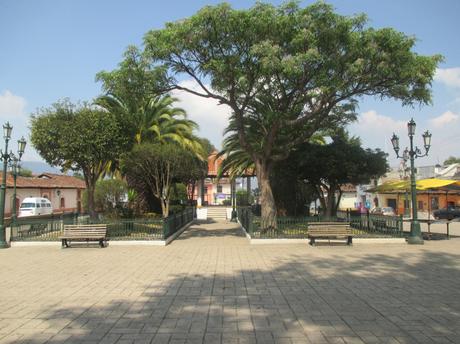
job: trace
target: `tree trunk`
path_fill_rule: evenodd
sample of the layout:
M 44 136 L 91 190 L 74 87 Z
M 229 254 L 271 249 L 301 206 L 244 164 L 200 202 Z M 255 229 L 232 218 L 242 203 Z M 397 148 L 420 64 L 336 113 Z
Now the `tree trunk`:
M 256 172 L 261 192 L 260 200 L 261 202 L 261 229 L 266 230 L 270 229 L 277 228 L 276 210 L 276 206 L 271 187 L 270 182 L 270 173 L 271 169 L 267 162 L 260 160 L 256 162 Z
M 94 208 L 94 201 L 95 185 L 92 183 L 87 183 L 87 187 L 88 205 L 88 212 L 90 216 L 91 219 L 95 219 L 97 218 L 97 214 Z
M 167 218 L 169 215 L 169 199 L 163 199 L 162 197 L 161 202 L 162 214 L 163 218 Z
M 340 187 L 338 188 L 338 193 L 339 193 L 337 198 L 335 207 L 335 211 L 334 215 L 337 215 L 337 211 L 338 211 L 341 200 L 343 193 Z
M 325 212 L 325 216 L 328 217 L 332 217 L 336 215 L 336 210 L 335 212 L 336 206 L 336 189 L 335 187 L 331 185 L 328 189 L 327 203 L 327 207 Z

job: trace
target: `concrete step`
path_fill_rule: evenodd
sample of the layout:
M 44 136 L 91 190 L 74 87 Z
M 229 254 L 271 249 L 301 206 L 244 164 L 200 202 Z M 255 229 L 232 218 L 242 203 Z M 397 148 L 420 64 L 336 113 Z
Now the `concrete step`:
M 225 207 L 208 207 L 207 210 L 207 218 L 217 220 L 226 220 L 227 218 L 227 212 Z

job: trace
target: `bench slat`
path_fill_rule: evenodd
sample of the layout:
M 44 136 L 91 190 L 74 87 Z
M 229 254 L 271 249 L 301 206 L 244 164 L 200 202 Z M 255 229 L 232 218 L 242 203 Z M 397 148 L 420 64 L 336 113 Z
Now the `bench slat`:
M 88 224 L 86 225 L 64 225 L 64 233 L 60 238 L 62 241 L 62 246 L 68 246 L 67 240 L 72 241 L 99 241 L 101 246 L 104 247 L 104 244 L 107 240 L 107 224 Z
M 347 244 L 351 244 L 353 235 L 351 229 L 350 224 L 345 222 L 318 222 L 314 223 L 308 223 L 308 236 L 310 239 L 310 244 L 313 245 L 315 244 L 315 239 L 334 239 L 343 238 L 347 239 Z

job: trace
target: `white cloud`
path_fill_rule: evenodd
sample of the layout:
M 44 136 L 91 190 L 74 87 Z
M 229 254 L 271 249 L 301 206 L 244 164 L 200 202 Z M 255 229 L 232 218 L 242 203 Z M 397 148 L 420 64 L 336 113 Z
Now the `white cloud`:
M 10 120 L 14 119 L 18 117 L 22 117 L 26 116 L 25 109 L 27 103 L 26 100 L 22 97 L 15 95 L 9 90 L 5 90 L 0 96 L 0 116 L 1 120 Z
M 405 121 L 397 120 L 388 116 L 383 115 L 374 110 L 371 110 L 360 114 L 356 123 L 350 125 L 349 129 L 351 134 L 359 136 L 364 147 L 368 147 L 374 149 L 378 148 L 390 154 L 389 155 L 390 165 L 394 159 L 394 153 L 391 144 L 390 139 L 393 133 L 395 133 L 400 136 L 402 132 L 407 132 L 406 128 L 407 122 Z
M 26 99 L 20 96 L 14 94 L 8 90 L 4 90 L 0 95 L 0 129 L 8 120 L 13 128 L 12 133 L 12 138 L 10 144 L 10 148 L 14 153 L 17 148 L 17 143 L 15 142 L 23 136 L 28 141 L 24 155 L 22 159 L 24 161 L 43 161 L 30 143 L 28 126 L 29 116 L 28 112 L 26 111 L 27 103 Z
M 447 86 L 452 87 L 460 88 L 460 67 L 455 67 L 457 68 L 444 68 L 446 69 L 438 68 L 436 71 L 434 78 L 434 80 L 444 84 Z
M 458 120 L 460 116 L 456 114 L 451 111 L 447 111 L 442 114 L 441 115 L 430 120 L 429 119 L 430 124 L 437 128 L 441 128 L 447 124 L 458 121 Z
M 207 138 L 219 149 L 220 149 L 223 136 L 223 130 L 227 127 L 231 109 L 225 105 L 219 105 L 218 101 L 213 99 L 205 98 L 197 96 L 185 91 L 179 91 L 177 90 L 172 92 L 173 96 L 179 99 L 179 102 L 175 105 L 184 109 L 188 113 L 188 118 L 198 123 L 199 125 L 199 135 Z M 195 91 L 201 91 L 200 86 L 192 80 L 187 80 L 180 82 L 180 86 L 189 88 Z
M 440 115 L 431 119 L 423 120 L 420 118 L 415 118 L 417 125 L 416 135 L 414 138 L 414 145 L 419 147 L 424 153 L 422 135 L 425 130 L 429 130 L 432 134 L 431 148 L 427 157 L 416 160 L 416 166 L 420 166 L 441 163 L 449 156 L 458 156 L 458 148 L 460 145 L 460 114 L 450 111 L 446 111 Z M 396 157 L 390 142 L 391 135 L 394 131 L 400 138 L 400 147 L 403 149 L 408 146 L 409 142 L 407 135 L 407 120 L 400 121 L 371 110 L 360 115 L 357 123 L 350 125 L 349 129 L 352 134 L 357 135 L 362 139 L 363 146 L 371 148 L 379 148 L 388 153 L 388 157 L 390 166 L 397 166 L 399 162 Z
M 370 110 L 361 114 L 358 119 L 358 126 L 363 130 L 371 130 L 371 131 L 375 130 L 382 131 L 380 130 L 393 131 L 398 131 L 406 126 L 406 122 L 402 121 L 399 121 L 387 116 L 379 114 L 374 110 Z

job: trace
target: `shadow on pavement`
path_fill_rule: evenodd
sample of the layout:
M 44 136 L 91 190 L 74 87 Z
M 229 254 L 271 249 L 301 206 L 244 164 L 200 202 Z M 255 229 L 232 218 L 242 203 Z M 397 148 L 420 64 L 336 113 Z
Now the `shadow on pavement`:
M 236 269 L 229 273 L 200 272 L 179 274 L 162 281 L 146 275 L 142 294 L 136 299 L 105 299 L 85 307 L 60 308 L 58 299 L 55 306 L 42 312 L 36 319 L 55 326 L 61 326 L 60 330 L 49 338 L 51 342 L 138 343 L 269 343 L 284 342 L 315 343 L 348 342 L 359 343 L 396 342 L 401 343 L 460 342 L 460 272 L 459 267 L 460 255 L 428 252 L 420 253 L 421 259 L 414 261 L 411 251 L 392 256 L 381 254 L 365 254 L 344 259 L 343 250 L 328 256 L 311 258 L 306 254 L 289 254 L 277 260 L 269 260 L 265 268 L 253 269 Z M 41 338 L 27 333 L 22 339 L 34 344 L 44 342 Z M 201 232 L 197 228 L 194 235 Z

